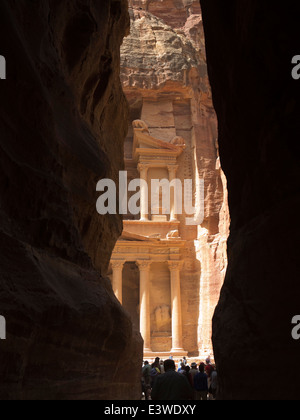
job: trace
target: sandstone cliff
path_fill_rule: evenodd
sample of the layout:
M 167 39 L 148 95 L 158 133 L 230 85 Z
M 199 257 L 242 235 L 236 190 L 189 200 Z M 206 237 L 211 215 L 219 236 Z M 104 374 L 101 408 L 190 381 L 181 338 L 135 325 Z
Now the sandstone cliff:
M 122 91 L 119 78 L 120 63 L 119 50 L 124 35 L 128 33 L 129 25 L 126 0 L 77 1 L 65 0 L 58 2 L 43 0 L 30 4 L 26 0 L 10 1 L 2 0 L 0 7 L 0 26 L 1 54 L 7 59 L 7 81 L 1 80 L 0 172 L 0 312 L 7 320 L 7 341 L 0 341 L 0 399 L 46 399 L 139 398 L 139 381 L 142 347 L 140 336 L 133 332 L 131 322 L 113 295 L 109 281 L 101 276 L 106 270 L 114 244 L 121 232 L 122 224 L 119 216 L 99 217 L 96 212 L 96 182 L 102 177 L 114 178 L 123 166 L 123 143 L 127 128 L 127 107 Z
M 184 26 L 186 22 L 187 18 L 193 15 L 201 15 L 199 0 L 129 0 L 129 5 L 138 8 L 145 10 L 150 13 L 154 15 L 164 21 L 165 23 L 173 28 L 180 28 Z

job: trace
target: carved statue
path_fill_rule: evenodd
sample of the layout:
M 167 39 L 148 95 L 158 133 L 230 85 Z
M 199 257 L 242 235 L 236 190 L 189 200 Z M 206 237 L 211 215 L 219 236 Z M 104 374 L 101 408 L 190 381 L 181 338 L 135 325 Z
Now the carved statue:
M 157 331 L 163 332 L 168 330 L 170 326 L 171 318 L 171 310 L 169 306 L 167 305 L 163 305 L 158 307 L 155 309 L 155 315 L 156 327 Z
M 183 137 L 177 136 L 176 137 L 175 136 L 171 142 L 171 144 L 172 144 L 176 146 L 185 147 L 186 145 L 185 143 L 185 139 Z
M 149 134 L 149 130 L 148 126 L 144 121 L 140 120 L 134 120 L 132 124 L 134 129 L 142 129 L 142 132 L 147 133 Z
M 180 238 L 179 233 L 179 231 L 177 230 L 172 230 L 174 231 L 170 231 L 167 235 L 167 239 L 171 239 Z

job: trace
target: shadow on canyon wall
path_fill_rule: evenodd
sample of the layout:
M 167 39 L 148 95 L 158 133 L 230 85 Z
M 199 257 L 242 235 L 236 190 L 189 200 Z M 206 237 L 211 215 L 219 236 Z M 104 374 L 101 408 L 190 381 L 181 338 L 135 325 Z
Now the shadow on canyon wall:
M 99 218 L 95 212 L 95 182 L 103 176 L 115 179 L 123 164 L 123 143 L 127 128 L 127 107 L 120 84 L 120 45 L 129 28 L 126 0 L 59 1 L 42 0 L 29 7 L 27 0 L 10 1 L 2 0 L 0 7 L 0 24 L 1 54 L 7 59 L 7 80 L 0 83 L 0 116 L 0 312 L 6 317 L 8 333 L 0 348 L 0 399 L 114 399 L 136 399 L 139 394 L 139 379 L 143 340 L 133 330 L 131 322 L 114 297 L 110 284 L 100 273 L 105 273 L 113 247 L 122 230 L 121 219 L 111 216 Z M 220 376 L 220 398 L 229 399 L 269 398 L 273 399 L 298 398 L 299 343 L 291 339 L 291 319 L 299 311 L 298 274 L 299 142 L 300 83 L 291 79 L 291 60 L 299 51 L 297 13 L 289 2 L 276 4 L 268 1 L 244 1 L 202 0 L 207 42 L 208 66 L 219 123 L 220 153 L 224 170 L 228 179 L 229 199 L 232 222 L 229 244 L 229 268 L 219 304 L 214 317 L 214 345 Z
M 299 311 L 299 266 L 298 261 L 299 203 L 299 173 L 300 83 L 292 78 L 292 59 L 299 51 L 298 16 L 293 2 L 275 3 L 268 1 L 243 1 L 201 0 L 206 36 L 208 66 L 215 108 L 218 115 L 220 152 L 223 169 L 228 179 L 229 203 L 231 218 L 231 233 L 228 245 L 229 266 L 220 301 L 213 320 L 213 334 L 214 348 L 220 375 L 220 399 L 278 399 L 299 398 L 299 384 L 300 365 L 298 358 L 300 343 L 291 339 L 292 319 Z M 280 377 L 284 378 L 284 383 L 280 384 Z
M 94 209 L 97 198 L 95 185 L 103 176 L 115 179 L 123 165 L 123 143 L 127 130 L 127 105 L 120 83 L 120 44 L 130 28 L 126 1 L 83 1 L 65 0 L 58 2 L 43 0 L 29 4 L 28 0 L 9 1 L 3 0 L 0 6 L 0 27 L 1 53 L 7 61 L 7 80 L 1 80 L 0 113 L 0 310 L 7 322 L 7 340 L 0 343 L 0 399 L 137 399 L 140 395 L 139 377 L 142 360 L 142 339 L 133 329 L 131 321 L 113 294 L 109 280 L 102 277 L 106 271 L 112 250 L 122 230 L 122 222 L 119 216 L 100 217 Z

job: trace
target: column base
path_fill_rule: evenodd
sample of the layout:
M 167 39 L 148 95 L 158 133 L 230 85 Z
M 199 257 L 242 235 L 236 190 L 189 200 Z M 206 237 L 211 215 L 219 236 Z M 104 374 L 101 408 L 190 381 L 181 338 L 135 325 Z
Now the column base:
M 152 350 L 148 348 L 149 349 L 144 349 L 144 360 L 154 358 L 156 357 L 156 355 Z
M 157 357 L 158 357 L 164 360 L 169 359 L 172 355 L 174 360 L 179 360 L 183 358 L 188 356 L 188 352 L 187 352 L 183 349 L 173 349 L 172 351 L 168 352 L 153 352 L 153 351 L 149 349 L 145 349 L 144 352 L 144 360 L 150 359 L 150 360 L 154 359 L 153 360 Z
M 174 357 L 179 358 L 186 357 L 188 356 L 188 352 L 186 351 L 182 348 L 175 348 L 177 349 L 173 349 L 170 351 L 170 355 L 172 355 Z

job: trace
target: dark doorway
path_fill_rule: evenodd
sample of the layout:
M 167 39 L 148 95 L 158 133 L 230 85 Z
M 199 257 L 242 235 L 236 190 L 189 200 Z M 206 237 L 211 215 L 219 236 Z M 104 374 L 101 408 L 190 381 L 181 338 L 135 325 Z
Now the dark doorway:
M 139 270 L 135 262 L 128 262 L 124 265 L 123 274 L 123 306 L 128 313 L 129 313 L 135 328 L 139 331 L 140 329 L 140 316 L 139 318 L 140 310 L 140 279 Z

